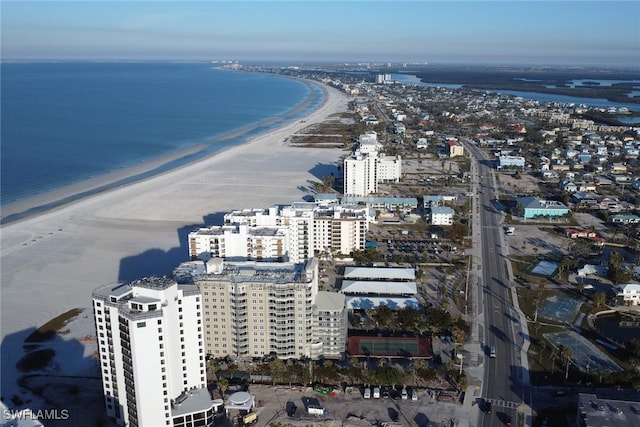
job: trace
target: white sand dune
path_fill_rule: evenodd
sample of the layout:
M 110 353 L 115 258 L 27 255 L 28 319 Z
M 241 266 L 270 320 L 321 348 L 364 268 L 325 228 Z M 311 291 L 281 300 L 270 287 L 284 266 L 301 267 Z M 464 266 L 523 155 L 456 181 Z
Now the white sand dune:
M 300 201 L 309 180 L 318 180 L 336 165 L 341 155 L 340 149 L 296 148 L 285 145 L 285 139 L 310 124 L 321 122 L 333 113 L 346 111 L 348 98 L 333 88 L 325 87 L 325 102 L 302 122 L 298 120 L 278 129 L 198 162 L 137 183 L 98 194 L 27 219 L 3 225 L 1 229 L 1 300 L 2 366 L 12 368 L 22 352 L 20 345 L 28 333 L 54 317 L 71 309 L 91 306 L 91 291 L 100 285 L 135 279 L 152 274 L 167 274 L 180 262 L 187 260 L 186 235 L 195 225 L 210 224 L 232 209 L 253 208 Z M 7 372 L 3 368 L 3 387 Z

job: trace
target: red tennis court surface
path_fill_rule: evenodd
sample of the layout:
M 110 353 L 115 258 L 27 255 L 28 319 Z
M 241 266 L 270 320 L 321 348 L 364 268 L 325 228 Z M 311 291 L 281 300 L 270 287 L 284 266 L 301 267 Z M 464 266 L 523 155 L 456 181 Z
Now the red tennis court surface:
M 353 336 L 348 338 L 347 349 L 350 356 L 371 356 L 396 357 L 433 358 L 433 353 L 431 338 L 417 337 L 389 337 L 367 336 Z

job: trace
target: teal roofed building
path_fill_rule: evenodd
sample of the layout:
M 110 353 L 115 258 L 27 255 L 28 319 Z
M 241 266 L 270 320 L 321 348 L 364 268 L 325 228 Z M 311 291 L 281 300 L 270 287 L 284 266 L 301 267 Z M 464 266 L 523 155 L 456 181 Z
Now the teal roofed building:
M 394 209 L 398 207 L 406 209 L 416 209 L 418 205 L 418 201 L 417 198 L 389 197 L 363 196 L 345 196 L 340 200 L 341 204 L 365 205 L 371 208 L 379 208 Z
M 339 201 L 338 196 L 336 193 L 319 193 L 314 196 L 314 201 L 317 202 L 332 203 L 336 203 Z
M 640 217 L 636 215 L 632 214 L 617 214 L 611 216 L 611 221 L 615 223 L 629 224 L 636 223 L 640 223 Z
M 531 196 L 527 197 L 516 198 L 516 215 L 524 217 L 526 219 L 531 219 L 541 217 L 559 217 L 567 215 L 570 211 L 568 207 L 559 201 L 545 200 L 536 197 Z

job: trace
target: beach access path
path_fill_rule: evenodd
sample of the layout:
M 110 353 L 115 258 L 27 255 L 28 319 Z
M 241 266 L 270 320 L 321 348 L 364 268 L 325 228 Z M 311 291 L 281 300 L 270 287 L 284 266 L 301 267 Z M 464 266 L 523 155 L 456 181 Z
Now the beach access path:
M 323 176 L 335 171 L 343 151 L 336 148 L 294 148 L 286 144 L 286 138 L 310 125 L 322 122 L 331 115 L 348 110 L 348 97 L 334 88 L 323 85 L 325 98 L 321 106 L 302 120 L 296 120 L 238 146 L 232 147 L 200 161 L 143 181 L 100 193 L 30 218 L 6 224 L 0 228 L 1 329 L 2 385 L 4 389 L 17 360 L 23 355 L 22 345 L 25 337 L 39 326 L 70 309 L 90 307 L 92 290 L 102 285 L 132 280 L 146 276 L 168 274 L 181 262 L 188 260 L 187 233 L 202 225 L 222 225 L 222 215 L 234 209 L 259 208 L 301 201 L 311 181 L 320 181 Z

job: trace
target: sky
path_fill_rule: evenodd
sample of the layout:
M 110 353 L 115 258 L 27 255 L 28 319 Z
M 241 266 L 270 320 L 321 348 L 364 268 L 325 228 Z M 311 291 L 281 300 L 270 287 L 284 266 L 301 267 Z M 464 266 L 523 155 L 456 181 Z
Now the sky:
M 640 67 L 640 0 L 621 1 L 375 1 L 306 0 L 290 1 L 108 1 L 19 1 L 1 0 L 1 60 L 32 59 L 76 60 L 192 60 L 385 62 L 574 65 L 625 66 Z

